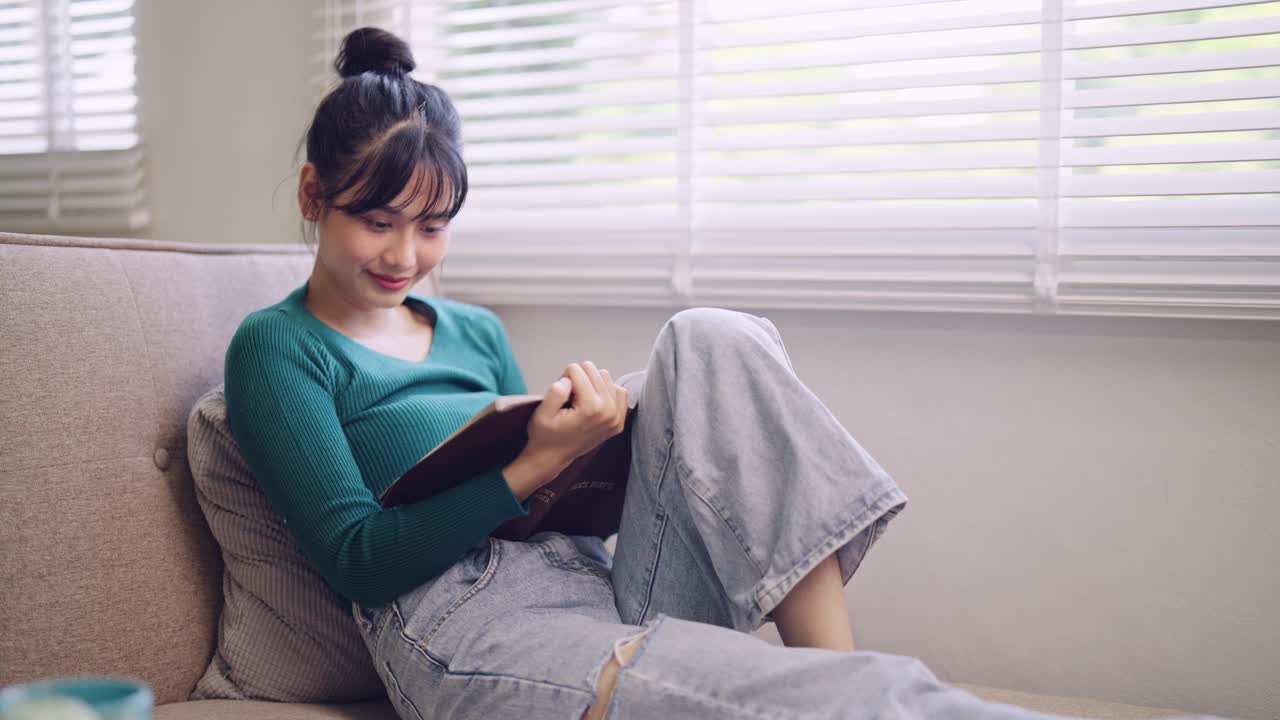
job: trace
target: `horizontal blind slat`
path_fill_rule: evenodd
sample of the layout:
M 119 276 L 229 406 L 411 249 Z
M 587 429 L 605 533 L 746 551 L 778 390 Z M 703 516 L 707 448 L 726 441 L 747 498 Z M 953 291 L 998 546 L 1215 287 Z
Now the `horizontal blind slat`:
M 1100 147 L 1076 147 L 1064 148 L 1061 163 L 1065 166 L 1117 165 L 1226 162 L 1280 160 L 1280 140 L 1238 143 L 1218 142 L 1212 143 L 1123 147 L 1114 146 Z
M 1280 84 L 1275 80 L 1247 80 L 1242 81 L 1169 86 L 1114 88 L 1092 90 L 1079 90 L 1067 93 L 1062 106 L 1072 108 L 1109 107 L 1202 102 L 1280 97 Z
M 672 130 L 678 126 L 678 116 L 672 113 L 640 113 L 627 115 L 589 116 L 572 118 L 526 119 L 477 121 L 469 124 L 466 131 L 468 139 L 478 141 L 495 140 L 519 137 L 530 137 L 564 135 L 576 133 L 639 130 Z
M 642 106 L 674 102 L 675 87 L 665 88 L 642 88 L 637 91 L 591 92 L 528 95 L 524 96 L 512 95 L 498 98 L 462 99 L 454 102 L 459 114 L 468 118 L 478 118 L 488 116 L 504 116 L 534 113 L 547 113 L 566 110 L 612 108 L 623 106 Z
M 961 44 L 904 46 L 888 49 L 866 50 L 853 46 L 817 48 L 783 57 L 768 57 L 750 60 L 719 60 L 709 57 L 699 65 L 699 73 L 724 73 L 771 72 L 789 69 L 872 64 L 913 60 L 928 60 L 1036 53 L 1041 49 L 1038 37 L 1027 37 Z
M 1246 20 L 1188 24 L 1110 32 L 1078 33 L 1064 31 L 1063 48 L 1069 50 L 1138 45 L 1173 42 L 1230 38 L 1269 34 L 1280 32 L 1280 17 L 1263 17 Z
M 523 187 L 506 189 L 478 187 L 468 198 L 468 206 L 487 210 L 532 207 L 587 207 L 596 208 L 609 205 L 677 203 L 678 199 L 673 175 L 668 186 L 643 183 L 577 185 L 561 186 L 545 184 L 534 187 Z
M 440 83 L 450 88 L 450 95 L 461 98 L 471 94 L 505 92 L 598 83 L 618 83 L 627 81 L 669 78 L 675 77 L 678 71 L 678 64 L 673 58 L 660 58 L 647 64 L 627 63 L 599 67 L 588 70 L 554 70 L 534 72 L 517 72 L 494 75 L 456 76 L 442 75 Z
M 1021 177 L 893 178 L 878 177 L 845 179 L 757 181 L 718 184 L 711 182 L 695 183 L 694 201 L 713 202 L 764 202 L 820 200 L 903 199 L 1028 198 L 1036 196 L 1036 178 L 1031 175 Z
M 570 22 L 547 25 L 535 25 L 478 30 L 472 29 L 446 33 L 440 39 L 440 47 L 424 44 L 415 44 L 415 49 L 420 48 L 433 50 L 441 48 L 453 50 L 570 39 L 594 32 L 631 32 L 672 27 L 671 19 L 663 17 L 642 17 L 619 21 L 602 21 L 589 23 Z M 435 19 L 427 18 L 415 25 L 415 29 L 435 29 Z
M 928 170 L 953 170 L 1037 168 L 1039 155 L 1035 149 L 1022 150 L 973 152 L 955 151 L 921 153 L 918 149 L 901 152 L 882 152 L 864 157 L 826 153 L 810 153 L 784 158 L 754 158 L 745 153 L 731 159 L 712 158 L 696 162 L 696 170 L 699 176 L 725 175 L 774 177 L 780 175 Z
M 672 53 L 675 49 L 674 38 L 656 43 L 653 38 L 633 37 L 627 42 L 615 37 L 608 45 L 595 45 L 584 47 L 566 47 L 470 54 L 462 55 L 449 63 L 450 72 L 463 72 L 483 70 L 516 69 L 530 66 L 560 64 L 637 56 L 645 56 L 665 50 Z
M 1036 227 L 1039 216 L 1034 202 L 1019 203 L 974 201 L 960 205 L 950 205 L 922 202 L 896 204 L 869 202 L 832 202 L 803 207 L 757 203 L 750 206 L 727 209 L 712 205 L 701 207 L 695 218 L 695 227 L 702 228 L 757 230 L 776 230 L 838 228 L 911 228 L 930 229 Z
M 1263 48 L 1221 52 L 1099 61 L 1082 62 L 1069 57 L 1064 58 L 1062 65 L 1062 78 L 1072 80 L 1175 73 L 1185 73 L 1218 70 L 1274 67 L 1280 64 L 1280 49 Z
M 886 10 L 906 8 L 921 5 L 936 5 L 940 0 L 808 0 L 802 5 L 795 4 L 767 3 L 732 5 L 726 3 L 718 8 L 731 8 L 731 12 L 708 11 L 707 21 L 711 23 L 731 21 L 754 21 L 784 18 L 808 17 L 814 15 L 824 15 L 851 10 L 881 9 Z
M 1061 178 L 1061 192 L 1064 197 L 1109 196 L 1210 195 L 1280 193 L 1280 170 L 1269 171 L 1247 171 L 1176 173 L 1171 172 L 1113 175 L 1074 175 Z
M 699 35 L 698 46 L 703 49 L 751 48 L 772 45 L 837 40 L 846 41 L 869 37 L 892 35 L 904 35 L 949 30 L 982 29 L 1020 25 L 1036 25 L 1041 15 L 1038 10 L 995 14 L 996 13 L 965 15 L 954 17 L 926 17 L 897 22 L 851 24 L 846 23 L 830 24 L 807 30 L 740 33 L 723 32 L 715 25 L 710 25 Z
M 1245 198 L 1207 198 L 1191 200 L 1151 199 L 1125 201 L 1112 201 L 1067 197 L 1060 201 L 1062 227 L 1183 227 L 1206 226 L 1280 226 L 1280 201 L 1273 197 Z
M 913 89 L 932 87 L 986 85 L 1033 82 L 1039 80 L 1039 68 L 1006 67 L 980 71 L 948 73 L 918 73 L 876 77 L 839 76 L 821 80 L 761 80 L 745 83 L 736 79 L 712 75 L 699 76 L 699 98 L 705 100 L 739 98 L 770 98 L 800 95 L 816 95 L 878 90 Z
M 1189 113 L 1178 115 L 1104 118 L 1096 119 L 1063 119 L 1061 136 L 1073 138 L 1098 137 L 1121 135 L 1152 135 L 1182 133 L 1200 133 L 1274 129 L 1280 116 L 1276 110 L 1247 111 L 1210 113 Z
M 474 165 L 469 171 L 469 185 L 473 188 L 519 184 L 549 184 L 662 177 L 674 177 L 677 167 L 673 160 L 666 163 L 642 162 L 620 163 L 588 163 L 584 162 L 560 163 L 542 163 L 523 165 Z
M 829 131 L 818 134 L 809 132 L 783 133 L 746 137 L 710 137 L 700 144 L 700 149 L 719 151 L 877 145 L 890 144 L 942 143 L 1014 140 L 1031 140 L 1039 137 L 1039 125 L 1035 123 L 1005 123 L 991 122 L 975 125 L 937 128 L 909 127 L 888 130 L 846 131 Z
M 917 117 L 932 115 L 1034 111 L 1039 109 L 1039 94 L 1026 93 L 1020 96 L 985 96 L 969 99 L 957 98 L 923 102 L 904 102 L 828 103 L 811 107 L 778 106 L 765 110 L 707 111 L 696 113 L 695 122 L 698 126 L 793 122 L 819 120 L 850 120 L 866 118 Z
M 515 20 L 526 20 L 551 16 L 645 5 L 669 4 L 670 0 L 555 0 L 550 2 L 535 2 L 516 5 L 503 5 L 462 10 L 450 9 L 444 16 L 444 25 L 448 28 L 459 26 L 507 22 Z
M 1064 3 L 1062 15 L 1064 21 L 1121 17 L 1231 7 L 1257 4 L 1258 0 L 1122 0 L 1118 2 L 1103 2 L 1086 4 L 1072 3 Z
M 675 137 L 631 138 L 612 140 L 534 141 L 481 143 L 471 142 L 464 146 L 463 153 L 469 163 L 495 163 L 518 162 L 541 159 L 562 159 L 570 157 L 588 157 L 676 151 Z

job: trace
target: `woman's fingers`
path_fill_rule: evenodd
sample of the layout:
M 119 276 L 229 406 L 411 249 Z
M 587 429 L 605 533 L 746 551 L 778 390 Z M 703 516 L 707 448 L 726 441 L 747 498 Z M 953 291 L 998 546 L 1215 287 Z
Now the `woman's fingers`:
M 606 395 L 611 396 L 613 400 L 615 413 L 614 418 L 616 432 L 621 432 L 625 427 L 626 415 L 628 411 L 628 401 L 626 389 L 614 382 L 608 370 L 601 368 L 600 373 L 604 381 L 606 389 Z
M 616 400 L 618 408 L 618 418 L 617 431 L 620 432 L 625 428 L 626 419 L 629 409 L 627 389 L 615 385 Z
M 574 385 L 574 407 L 589 412 L 599 412 L 604 402 L 596 388 L 594 382 L 584 368 L 578 363 L 571 363 L 566 370 Z
M 602 419 L 612 420 L 617 412 L 615 397 L 612 391 L 613 385 L 611 381 L 607 381 L 601 371 L 590 361 L 584 361 L 582 364 L 588 375 L 592 380 L 593 384 L 601 399 L 601 411 Z
M 609 385 L 605 381 L 600 371 L 594 363 L 590 361 L 583 361 L 581 365 L 592 382 L 593 386 L 603 399 L 609 397 L 608 389 Z

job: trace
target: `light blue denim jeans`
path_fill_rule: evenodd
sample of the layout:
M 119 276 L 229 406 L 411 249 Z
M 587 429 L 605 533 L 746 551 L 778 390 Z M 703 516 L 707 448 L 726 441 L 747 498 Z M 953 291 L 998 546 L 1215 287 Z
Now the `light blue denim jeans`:
M 380 607 L 353 606 L 353 614 L 397 712 L 403 720 L 577 720 L 595 700 L 599 674 L 626 640 L 643 635 L 635 653 L 618 674 L 608 717 L 617 719 L 998 718 L 1036 720 L 1054 717 L 988 701 L 943 684 L 915 658 L 867 651 L 847 652 L 777 646 L 751 635 L 801 578 L 834 551 L 845 583 L 908 498 L 796 375 L 775 326 L 767 319 L 740 312 L 704 307 L 678 312 L 662 327 L 645 369 L 617 378 L 637 407 L 627 496 L 613 556 L 600 538 L 540 532 L 523 543 L 487 538 L 442 574 Z

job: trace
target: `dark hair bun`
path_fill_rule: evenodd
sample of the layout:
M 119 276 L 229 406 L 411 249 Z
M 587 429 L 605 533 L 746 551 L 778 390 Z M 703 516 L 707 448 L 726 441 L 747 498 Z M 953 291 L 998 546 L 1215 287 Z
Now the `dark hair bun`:
M 396 35 L 381 29 L 372 27 L 365 27 L 354 30 L 345 37 L 334 64 L 335 69 L 341 77 L 346 78 L 370 71 L 382 74 L 405 74 L 417 67 L 408 45 Z

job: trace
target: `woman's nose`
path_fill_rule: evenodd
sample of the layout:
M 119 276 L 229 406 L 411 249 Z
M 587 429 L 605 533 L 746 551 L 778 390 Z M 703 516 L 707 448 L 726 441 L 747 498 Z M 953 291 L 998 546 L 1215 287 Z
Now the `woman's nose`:
M 389 267 L 393 267 L 399 270 L 411 269 L 414 265 L 414 243 L 413 230 L 410 228 L 405 231 L 394 233 L 391 241 L 382 256 L 383 262 Z

